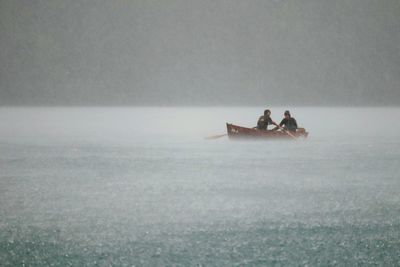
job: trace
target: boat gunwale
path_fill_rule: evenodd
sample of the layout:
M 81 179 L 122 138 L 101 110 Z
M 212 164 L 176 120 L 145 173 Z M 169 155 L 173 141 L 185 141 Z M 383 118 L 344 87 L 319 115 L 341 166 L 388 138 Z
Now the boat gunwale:
M 227 133 L 229 138 L 249 138 L 278 139 L 293 139 L 293 137 L 292 137 L 286 133 L 281 131 L 263 130 L 256 129 L 254 128 L 250 128 L 241 126 L 230 123 L 226 123 L 227 129 Z M 304 132 L 299 132 L 293 133 L 296 137 L 297 138 L 301 137 L 305 138 L 308 136 L 308 132 L 303 128 L 299 128 L 304 130 Z

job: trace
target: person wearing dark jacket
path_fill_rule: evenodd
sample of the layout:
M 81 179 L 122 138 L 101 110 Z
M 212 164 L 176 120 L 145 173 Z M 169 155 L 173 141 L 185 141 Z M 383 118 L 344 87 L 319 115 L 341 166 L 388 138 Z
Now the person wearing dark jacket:
M 291 117 L 291 115 L 289 111 L 287 109 L 284 113 L 284 119 L 280 122 L 279 126 L 282 127 L 282 125 L 284 129 L 291 132 L 296 132 L 297 128 L 298 128 L 297 123 L 295 119 L 296 118 Z
M 259 117 L 256 128 L 260 130 L 267 130 L 268 126 L 269 125 L 273 125 L 271 124 L 278 126 L 277 123 L 276 123 L 271 119 L 270 114 L 271 116 L 271 111 L 268 109 L 264 111 L 264 115 Z

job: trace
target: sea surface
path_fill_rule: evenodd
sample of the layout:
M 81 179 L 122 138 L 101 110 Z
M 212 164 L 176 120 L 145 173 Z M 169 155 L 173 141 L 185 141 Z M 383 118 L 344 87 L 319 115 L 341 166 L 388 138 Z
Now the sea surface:
M 265 107 L 218 107 L 190 108 L 144 107 L 140 108 L 120 107 L 99 108 L 1 107 L 0 112 L 0 266 L 333 266 L 400 266 L 400 108 L 352 108 L 288 107 L 298 123 L 309 131 L 309 139 L 296 141 L 231 141 L 226 137 L 207 141 L 204 137 L 225 133 L 225 122 L 253 127 Z M 273 120 L 279 122 L 286 107 L 271 107 Z

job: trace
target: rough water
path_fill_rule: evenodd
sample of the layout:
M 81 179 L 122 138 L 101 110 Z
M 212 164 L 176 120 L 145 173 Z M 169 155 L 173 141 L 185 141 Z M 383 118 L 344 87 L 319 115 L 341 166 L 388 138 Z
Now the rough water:
M 204 140 L 206 136 L 225 132 L 225 121 L 253 127 L 264 108 L 5 108 L 0 108 L 0 261 L 2 266 L 241 266 L 319 266 L 336 265 L 340 266 L 373 265 L 400 266 L 400 139 L 399 108 L 289 108 L 298 122 L 310 132 L 308 140 L 292 141 L 230 141 L 225 137 L 214 140 Z M 272 108 L 272 118 L 279 122 L 285 108 Z

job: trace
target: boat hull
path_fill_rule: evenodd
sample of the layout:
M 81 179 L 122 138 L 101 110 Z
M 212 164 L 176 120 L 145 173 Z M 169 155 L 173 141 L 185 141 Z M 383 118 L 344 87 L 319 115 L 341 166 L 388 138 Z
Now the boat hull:
M 237 125 L 227 123 L 227 133 L 230 139 L 250 138 L 253 139 L 292 139 L 301 137 L 305 138 L 308 136 L 308 132 L 304 128 L 300 128 L 294 133 L 289 134 L 283 131 L 261 130 L 239 126 Z

